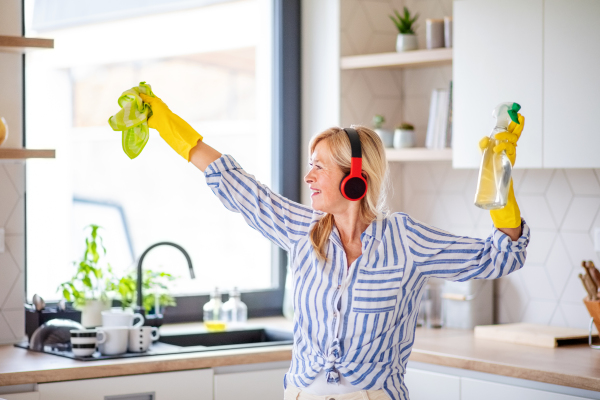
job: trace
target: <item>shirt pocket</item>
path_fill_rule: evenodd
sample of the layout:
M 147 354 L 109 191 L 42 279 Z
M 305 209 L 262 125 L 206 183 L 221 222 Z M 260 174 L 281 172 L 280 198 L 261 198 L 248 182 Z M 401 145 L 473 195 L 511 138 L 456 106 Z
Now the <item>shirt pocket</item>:
M 398 293 L 400 288 L 404 270 L 403 268 L 393 268 L 369 269 L 361 268 L 358 272 L 358 277 L 353 290 L 352 307 L 352 311 L 359 313 L 379 313 L 393 311 L 396 306 Z

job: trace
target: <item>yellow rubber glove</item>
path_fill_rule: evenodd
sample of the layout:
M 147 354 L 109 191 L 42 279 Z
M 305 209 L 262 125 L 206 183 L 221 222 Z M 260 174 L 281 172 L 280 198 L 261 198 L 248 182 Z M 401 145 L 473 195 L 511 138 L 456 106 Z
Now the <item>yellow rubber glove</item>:
M 520 211 L 514 195 L 513 182 L 511 177 L 508 195 L 508 199 L 507 204 L 504 208 L 490 211 L 491 217 L 496 228 L 518 228 L 521 224 L 521 220 Z M 521 135 L 524 125 L 525 118 L 520 114 L 518 114 L 519 125 L 513 122 L 509 123 L 508 131 L 498 133 L 493 137 L 500 142 L 493 148 L 494 153 L 498 153 L 505 149 L 507 155 L 513 166 L 516 160 L 516 150 L 517 142 Z M 488 146 L 490 138 L 485 137 L 479 141 L 479 146 L 482 151 Z
M 157 130 L 162 138 L 180 155 L 189 162 L 189 154 L 191 149 L 197 145 L 198 141 L 200 141 L 204 138 L 199 134 L 185 121 L 180 117 L 172 112 L 164 102 L 160 98 L 139 94 L 145 103 L 149 104 L 152 111 L 152 115 L 148 120 L 148 126 Z

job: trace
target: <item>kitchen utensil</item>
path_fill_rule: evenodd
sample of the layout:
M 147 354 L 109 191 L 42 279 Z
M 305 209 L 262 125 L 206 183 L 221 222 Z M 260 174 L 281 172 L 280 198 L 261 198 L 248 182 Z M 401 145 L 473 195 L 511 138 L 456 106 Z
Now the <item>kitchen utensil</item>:
M 152 342 L 159 339 L 160 336 L 157 328 L 153 327 L 145 326 L 139 327 L 133 327 L 129 329 L 129 337 L 128 350 L 131 352 L 144 352 L 148 350 Z
M 43 351 L 44 346 L 49 346 L 64 349 L 68 348 L 70 345 L 70 330 L 75 329 L 84 329 L 83 325 L 74 321 L 66 319 L 53 319 L 38 327 L 32 335 L 29 344 L 29 349 L 37 351 Z
M 75 356 L 82 356 L 80 357 L 91 356 L 95 352 L 97 344 L 97 337 L 98 331 L 91 329 L 76 329 L 70 330 L 71 340 L 70 338 L 72 351 Z
M 111 327 L 99 327 L 95 329 L 98 333 L 97 340 L 99 352 L 104 355 L 114 355 L 126 353 L 128 347 L 129 327 L 121 326 L 115 326 Z
M 6 123 L 6 120 L 2 117 L 0 117 L 0 145 L 2 145 L 4 143 L 8 136 L 8 127 Z
M 45 307 L 45 302 L 42 297 L 35 293 L 32 299 L 32 303 L 34 304 L 36 310 L 39 311 L 43 310 Z
M 593 284 L 589 275 L 578 274 L 578 276 L 582 282 L 590 300 L 597 300 L 597 289 Z
M 474 332 L 475 339 L 483 339 L 542 347 L 552 348 L 567 344 L 585 342 L 589 333 L 587 329 L 581 329 L 541 325 L 526 323 L 516 323 L 512 324 L 490 325 L 476 326 Z
M 586 262 L 582 262 L 592 278 L 596 286 L 600 288 L 600 272 L 595 266 L 592 260 Z
M 132 326 L 139 327 L 143 325 L 145 321 L 144 317 L 139 313 L 134 313 L 130 310 L 113 309 L 106 311 L 102 311 L 102 327 L 114 327 L 114 326 L 131 327 Z M 136 318 L 137 322 L 133 323 Z
M 587 280 L 588 284 L 594 293 L 597 293 L 598 289 L 598 285 L 595 281 L 591 274 L 590 267 L 589 269 L 588 264 L 586 261 L 582 261 L 582 267 L 584 268 L 586 277 L 586 282 Z

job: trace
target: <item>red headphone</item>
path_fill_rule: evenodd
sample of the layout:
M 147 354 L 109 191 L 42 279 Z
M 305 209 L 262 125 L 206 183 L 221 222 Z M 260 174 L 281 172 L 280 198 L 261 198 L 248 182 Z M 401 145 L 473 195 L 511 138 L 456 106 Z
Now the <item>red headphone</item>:
M 366 194 L 368 186 L 366 180 L 362 174 L 362 152 L 360 140 L 358 132 L 352 128 L 343 128 L 349 138 L 351 146 L 351 166 L 350 173 L 343 178 L 340 184 L 340 192 L 345 198 L 351 201 L 357 201 L 363 198 Z

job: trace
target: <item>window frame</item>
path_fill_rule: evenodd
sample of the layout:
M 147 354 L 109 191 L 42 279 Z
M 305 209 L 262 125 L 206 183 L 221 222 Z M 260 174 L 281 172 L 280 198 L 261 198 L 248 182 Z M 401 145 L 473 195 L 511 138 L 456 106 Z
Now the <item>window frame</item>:
M 273 0 L 273 77 L 272 126 L 273 130 L 272 147 L 272 190 L 293 201 L 300 202 L 301 193 L 301 167 L 300 158 L 301 136 L 301 75 L 300 71 L 301 59 L 301 17 L 300 0 Z M 242 292 L 241 298 L 248 305 L 248 317 L 283 316 L 282 310 L 288 259 L 285 251 L 272 244 L 272 289 Z M 203 317 L 202 306 L 210 299 L 207 295 L 175 296 L 177 306 L 168 308 L 165 312 L 164 323 L 171 323 L 201 321 Z M 23 96 L 23 123 L 25 123 L 25 90 Z M 25 62 L 23 54 L 23 85 L 25 85 Z M 25 274 L 27 274 L 27 260 L 25 260 Z M 228 295 L 224 294 L 224 301 L 228 299 Z M 27 136 L 23 134 L 24 144 Z M 25 236 L 27 231 L 25 222 Z

